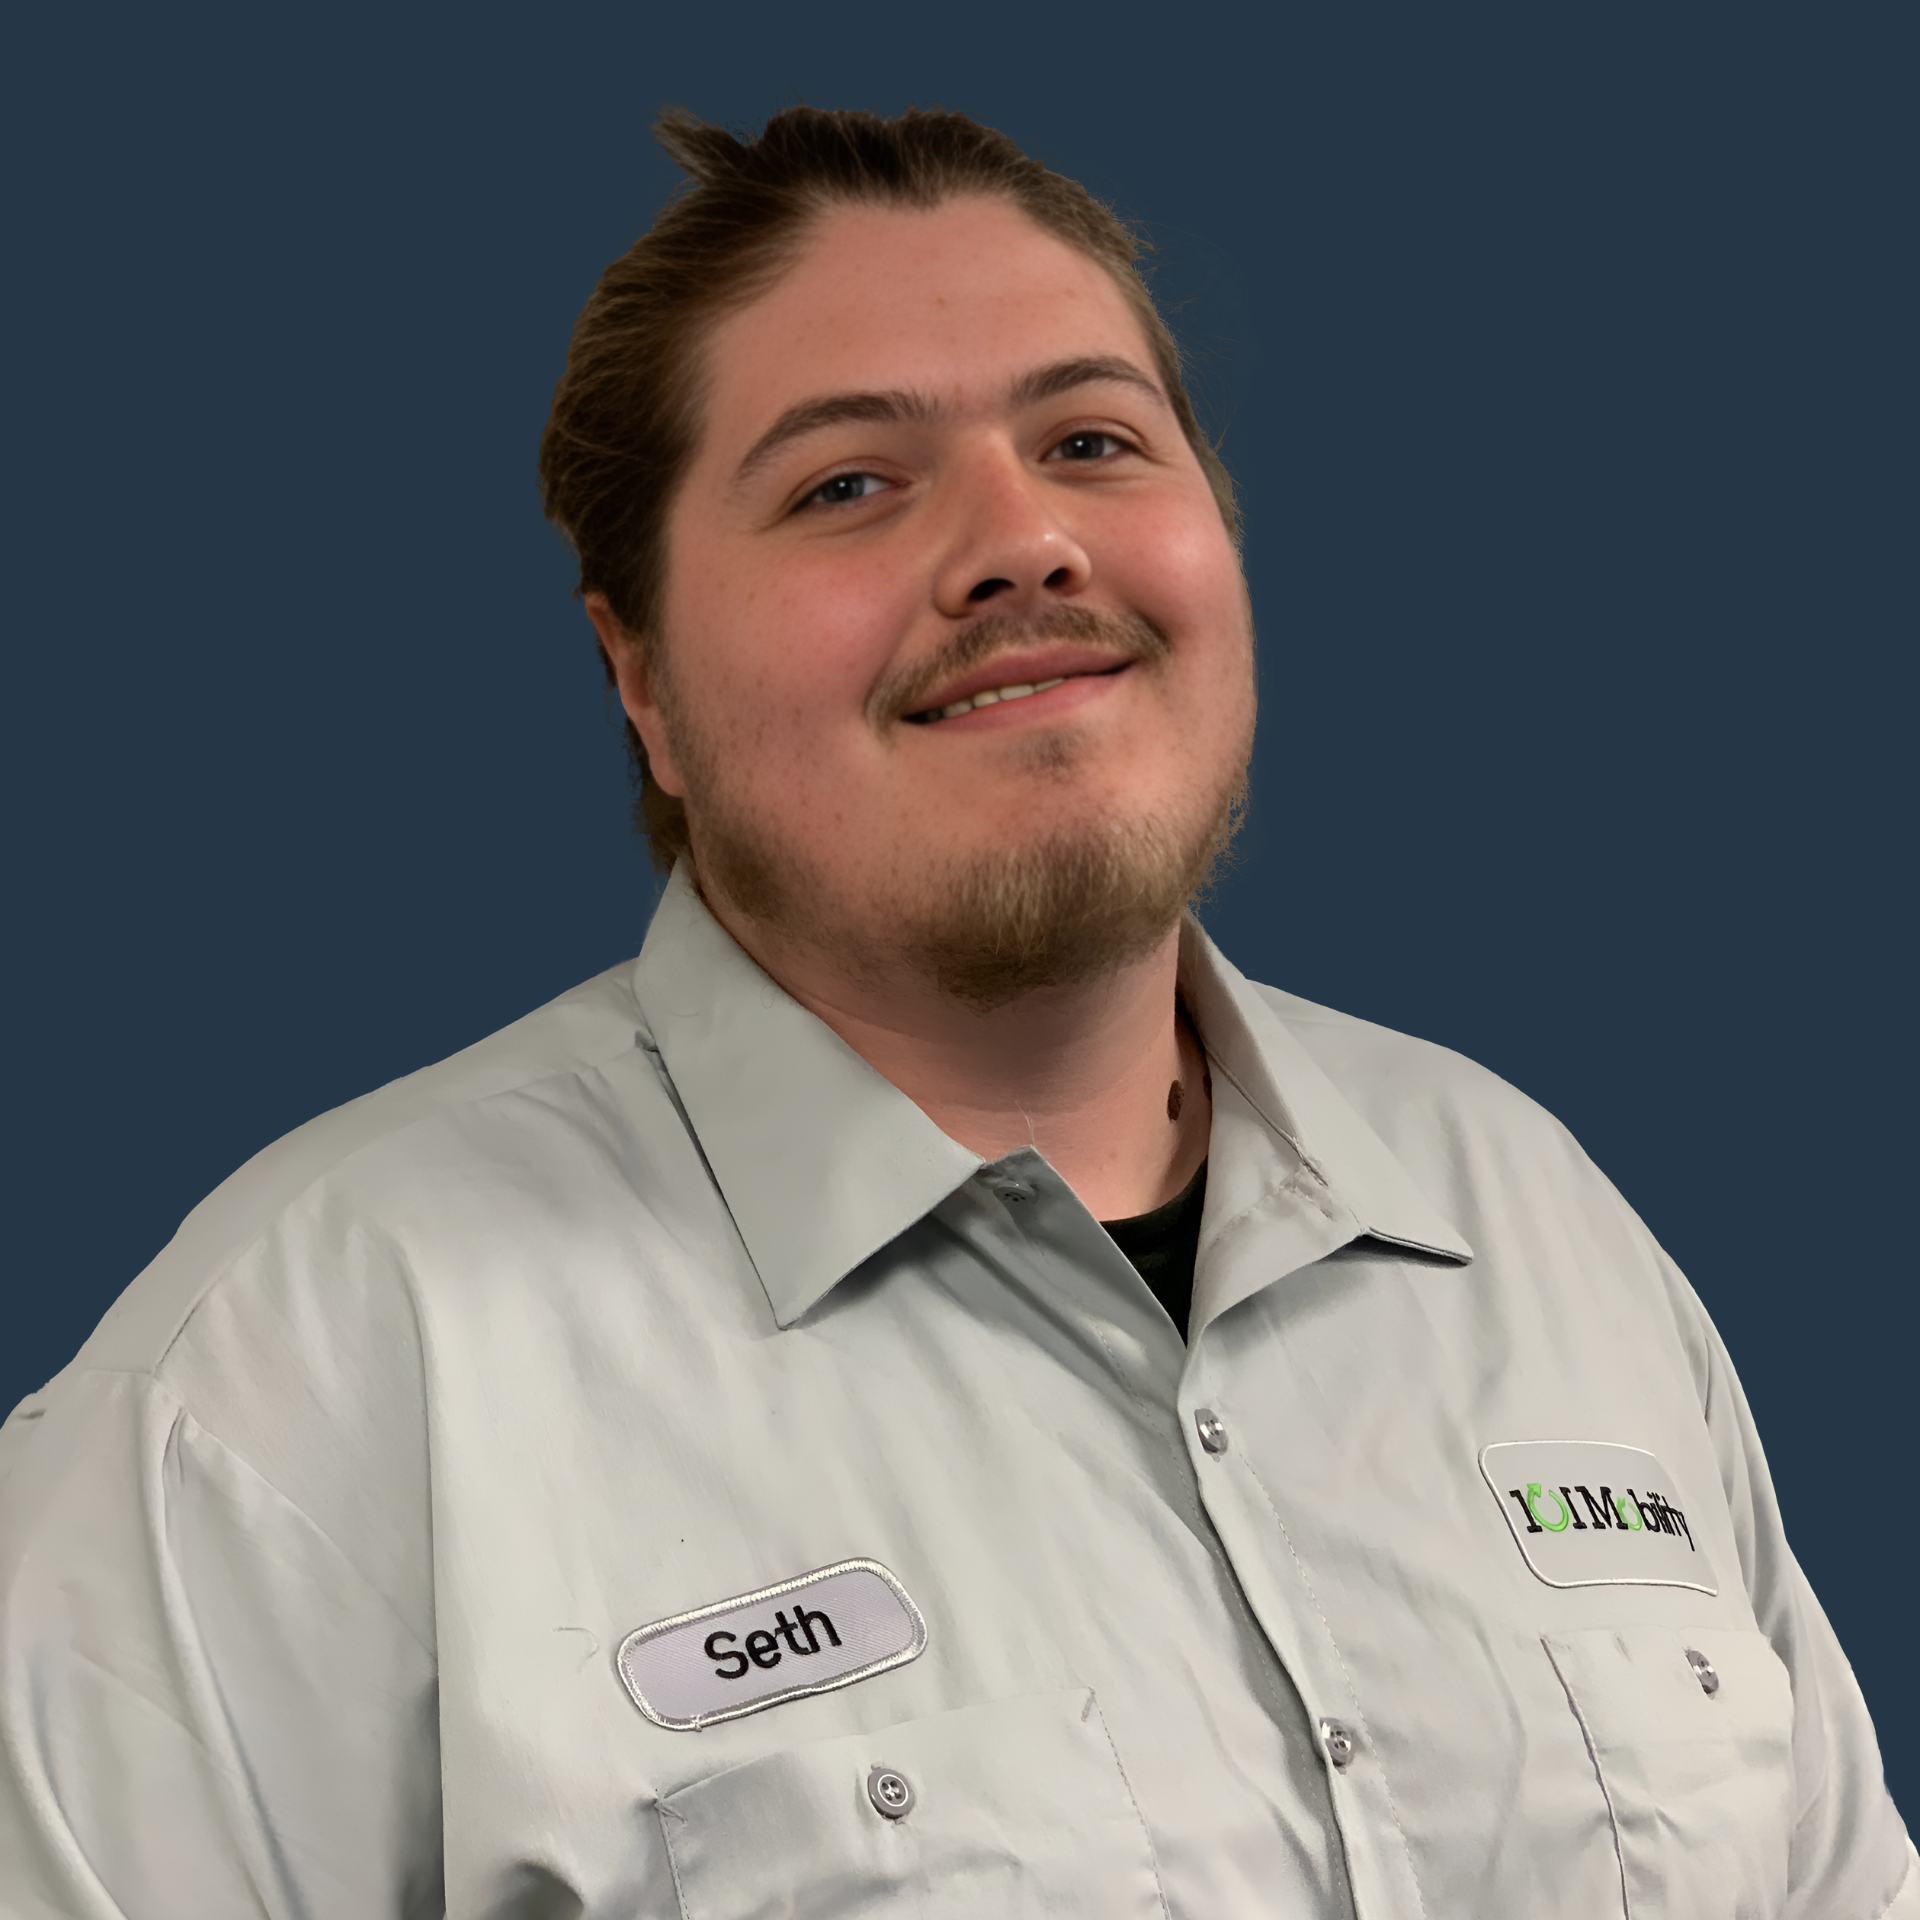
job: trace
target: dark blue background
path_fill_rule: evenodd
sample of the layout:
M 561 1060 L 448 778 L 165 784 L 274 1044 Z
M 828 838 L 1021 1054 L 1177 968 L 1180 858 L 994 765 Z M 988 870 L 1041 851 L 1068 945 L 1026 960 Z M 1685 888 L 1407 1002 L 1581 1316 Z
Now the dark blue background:
M 0 1405 L 52 1372 L 206 1188 L 311 1113 L 458 1047 L 637 948 L 653 892 L 566 553 L 539 518 L 533 451 L 576 307 L 671 187 L 647 123 L 667 100 L 740 124 L 785 103 L 965 106 L 1143 220 L 1160 248 L 1158 282 L 1244 495 L 1265 697 L 1251 830 L 1209 922 L 1249 972 L 1475 1055 L 1560 1113 L 1689 1271 L 1724 1330 L 1758 1410 L 1797 1545 L 1861 1673 L 1898 1793 L 1920 1810 L 1912 1527 L 1914 1019 L 1911 717 L 1915 691 L 1916 14 L 1907 6 L 1542 18 L 1540 10 L 977 7 L 715 9 L 710 26 L 640 7 L 372 8 L 67 8 L 12 32 L 4 108 L 13 196 L 6 329 L 7 1216 Z

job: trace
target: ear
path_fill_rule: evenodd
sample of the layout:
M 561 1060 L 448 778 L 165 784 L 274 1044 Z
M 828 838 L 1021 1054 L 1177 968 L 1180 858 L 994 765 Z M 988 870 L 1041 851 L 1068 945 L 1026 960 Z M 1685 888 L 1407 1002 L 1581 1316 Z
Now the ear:
M 583 596 L 584 606 L 614 675 L 623 707 L 646 751 L 648 771 L 655 783 L 674 798 L 684 798 L 685 789 L 669 739 L 664 714 L 641 642 L 623 626 L 604 595 L 596 591 Z

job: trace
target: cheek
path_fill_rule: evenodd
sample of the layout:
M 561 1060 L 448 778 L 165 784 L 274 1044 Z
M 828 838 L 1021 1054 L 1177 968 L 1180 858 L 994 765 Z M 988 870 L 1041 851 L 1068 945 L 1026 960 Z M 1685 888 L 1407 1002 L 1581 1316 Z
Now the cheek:
M 829 764 L 856 753 L 872 739 L 865 722 L 865 697 L 891 662 L 918 603 L 895 574 L 853 562 L 842 552 L 784 554 L 778 566 L 756 571 L 732 554 L 716 561 L 713 591 L 669 595 L 673 630 L 688 666 L 681 683 L 690 705 L 697 705 L 708 738 L 726 744 L 729 758 L 750 783 L 781 787 L 796 796 Z
M 1144 498 L 1117 516 L 1107 529 L 1106 574 L 1128 602 L 1172 630 L 1211 631 L 1226 614 L 1237 624 L 1243 595 L 1238 560 L 1209 493 L 1203 491 L 1198 498 L 1187 498 L 1177 512 L 1168 513 L 1165 502 Z
M 807 736 L 826 745 L 837 733 L 858 746 L 870 743 L 865 704 L 876 681 L 893 665 L 925 602 L 924 586 L 897 565 L 883 565 L 883 558 L 841 551 L 789 554 L 768 588 L 761 624 L 779 658 L 779 673 L 796 714 L 807 716 Z
M 1174 658 L 1166 686 L 1177 723 L 1175 752 L 1185 765 L 1210 764 L 1216 755 L 1239 751 L 1250 725 L 1254 688 L 1253 640 L 1244 580 L 1237 556 L 1208 492 L 1180 516 L 1144 515 L 1130 538 L 1117 547 L 1111 579 L 1125 601 L 1161 626 L 1174 641 Z
M 787 554 L 768 581 L 762 621 L 792 661 L 794 672 L 859 683 L 862 693 L 890 662 L 924 597 L 924 589 L 902 568 L 877 551 L 869 555 L 825 548 Z

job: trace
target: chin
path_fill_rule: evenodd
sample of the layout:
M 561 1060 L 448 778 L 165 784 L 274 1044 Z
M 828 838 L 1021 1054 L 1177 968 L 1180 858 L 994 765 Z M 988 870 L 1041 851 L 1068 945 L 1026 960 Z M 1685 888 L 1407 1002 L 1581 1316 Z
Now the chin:
M 1190 819 L 1095 808 L 1076 821 L 1054 821 L 1021 842 L 1009 836 L 941 863 L 917 867 L 918 880 L 895 893 L 886 942 L 896 959 L 955 1001 L 987 1011 L 1034 992 L 1076 988 L 1145 956 L 1167 936 L 1190 901 L 1204 889 L 1237 829 L 1245 798 L 1243 778 L 1212 808 Z
M 1036 992 L 1077 988 L 1141 959 L 1165 938 L 1195 895 L 1203 891 L 1239 826 L 1246 791 L 1244 761 L 1216 792 L 1143 803 L 1139 783 L 1109 791 L 1051 787 L 1020 803 L 968 810 L 964 845 L 943 847 L 897 833 L 891 852 L 863 870 L 848 846 L 802 845 L 708 805 L 692 807 L 694 861 L 703 888 L 779 942 L 800 942 L 844 976 L 875 986 L 915 978 L 952 1001 L 986 1012 Z

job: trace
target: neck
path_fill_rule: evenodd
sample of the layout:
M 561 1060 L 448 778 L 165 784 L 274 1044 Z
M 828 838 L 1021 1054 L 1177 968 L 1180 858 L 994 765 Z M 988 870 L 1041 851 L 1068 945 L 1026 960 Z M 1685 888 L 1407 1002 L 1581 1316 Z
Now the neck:
M 1206 1156 L 1211 1115 L 1204 1055 L 1177 1002 L 1178 927 L 1147 955 L 1073 988 L 1042 990 L 986 1012 L 959 1005 L 916 978 L 875 981 L 851 976 L 818 948 L 785 938 L 709 894 L 709 910 L 762 969 L 914 1102 L 949 1136 L 988 1160 L 1034 1145 L 1098 1219 L 1116 1219 L 1150 1210 L 1181 1193 Z

